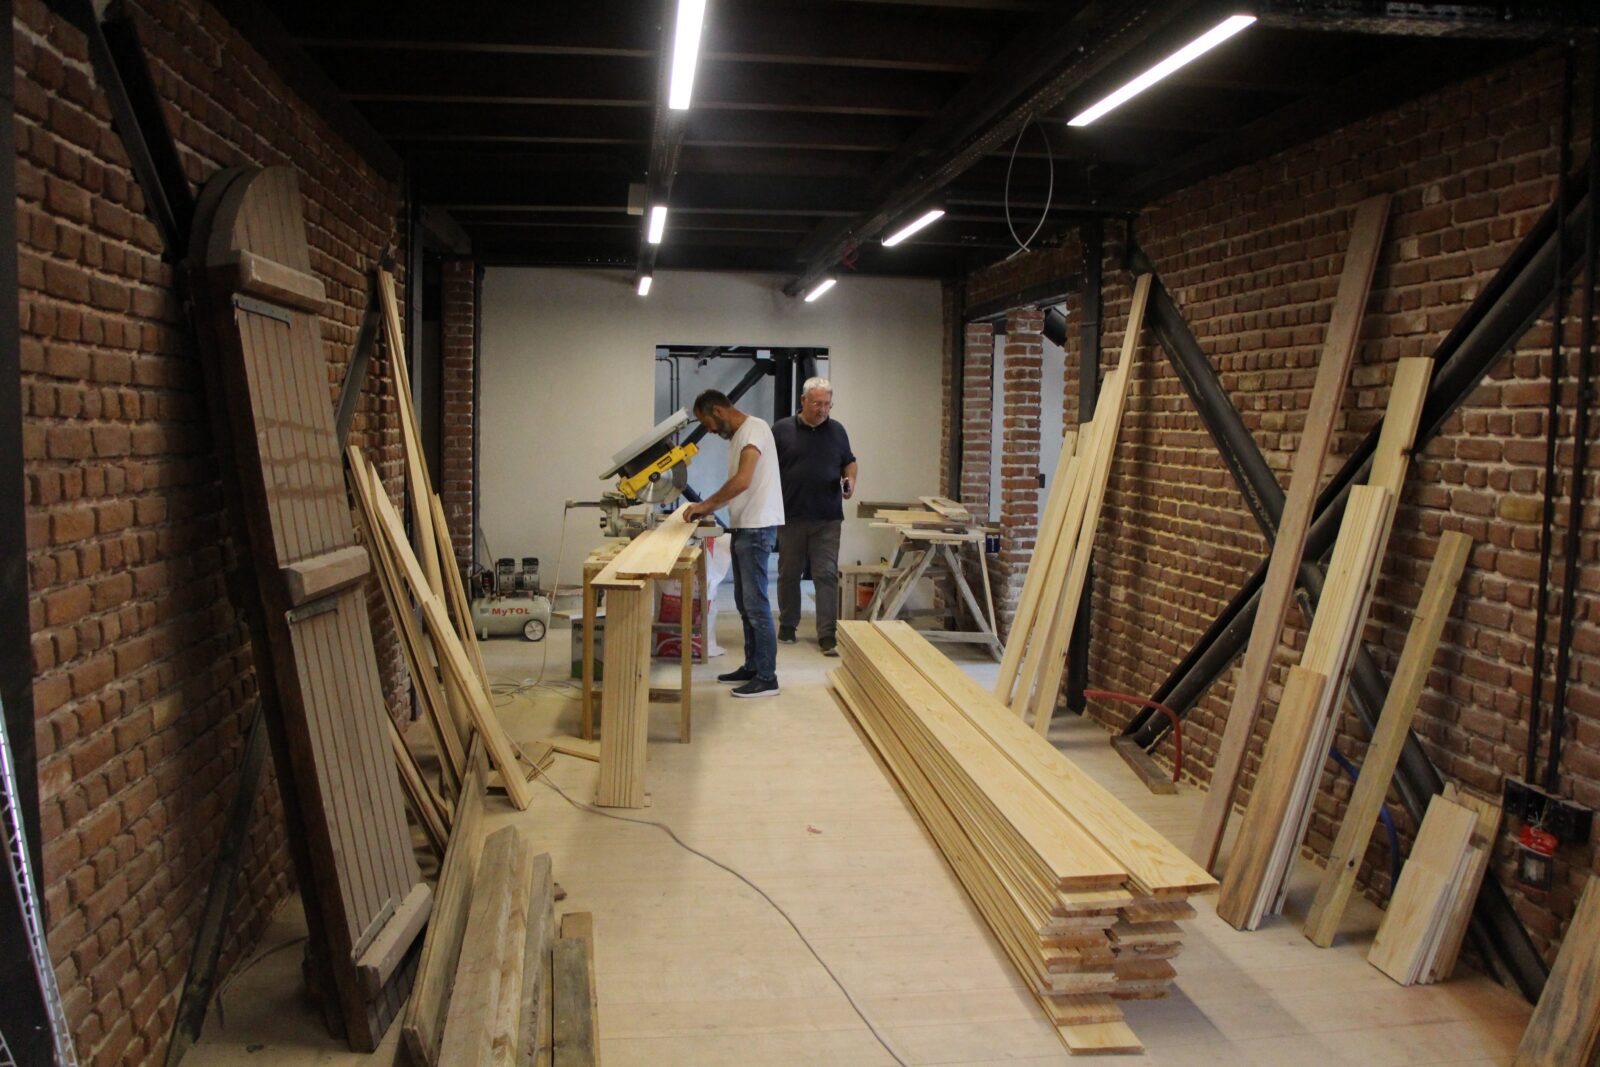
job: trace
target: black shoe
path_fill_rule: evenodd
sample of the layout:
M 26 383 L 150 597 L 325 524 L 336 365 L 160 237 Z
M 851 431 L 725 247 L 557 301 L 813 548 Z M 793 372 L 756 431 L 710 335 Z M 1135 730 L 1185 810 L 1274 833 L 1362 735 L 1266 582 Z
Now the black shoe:
M 829 657 L 838 657 L 838 653 L 835 639 L 819 639 L 819 647 L 822 655 Z
M 750 698 L 776 696 L 780 691 L 778 682 L 775 678 L 769 681 L 755 680 L 732 690 L 732 696 L 739 698 Z
M 791 644 L 797 643 L 796 629 L 789 627 L 780 627 L 778 632 L 777 639 L 778 643 Z
M 718 683 L 733 684 L 739 684 L 753 681 L 758 677 L 753 669 L 746 667 L 742 667 L 734 671 L 717 676 Z

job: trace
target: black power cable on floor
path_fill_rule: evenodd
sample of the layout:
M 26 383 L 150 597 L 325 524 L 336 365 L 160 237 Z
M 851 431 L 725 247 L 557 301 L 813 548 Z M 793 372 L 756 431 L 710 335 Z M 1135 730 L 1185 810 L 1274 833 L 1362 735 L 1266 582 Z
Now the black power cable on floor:
M 678 846 L 735 877 L 763 898 L 788 924 L 813 957 L 845 997 L 852 1008 L 878 1042 L 900 1067 L 909 1067 L 908 1063 L 894 1048 L 870 1018 L 840 978 L 818 952 L 790 915 L 763 889 L 734 868 L 684 842 L 671 827 L 661 822 L 619 815 L 575 800 L 551 780 L 548 774 L 542 774 L 537 777 L 573 807 L 581 811 L 627 823 L 656 828 L 666 834 Z

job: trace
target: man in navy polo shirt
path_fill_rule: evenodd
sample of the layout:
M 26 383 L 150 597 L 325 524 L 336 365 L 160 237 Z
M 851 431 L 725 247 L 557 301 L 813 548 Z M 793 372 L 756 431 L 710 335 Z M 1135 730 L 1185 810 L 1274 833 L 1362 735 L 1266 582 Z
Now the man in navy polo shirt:
M 776 445 L 786 520 L 778 533 L 779 565 L 778 576 L 779 642 L 795 643 L 801 608 L 800 580 L 808 565 L 814 585 L 818 643 L 824 655 L 835 656 L 838 607 L 838 556 L 843 515 L 842 500 L 853 497 L 858 467 L 844 426 L 830 418 L 833 391 L 829 380 L 815 376 L 804 383 L 800 413 L 777 421 L 772 429 Z

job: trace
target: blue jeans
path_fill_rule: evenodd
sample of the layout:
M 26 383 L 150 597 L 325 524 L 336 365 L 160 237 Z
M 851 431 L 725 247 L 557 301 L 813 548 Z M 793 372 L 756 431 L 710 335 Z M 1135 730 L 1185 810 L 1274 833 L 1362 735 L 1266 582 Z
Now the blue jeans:
M 732 530 L 732 555 L 735 599 L 743 625 L 744 643 L 744 668 L 753 671 L 760 681 L 776 681 L 776 636 L 768 594 L 768 575 L 769 561 L 776 542 L 777 527 Z

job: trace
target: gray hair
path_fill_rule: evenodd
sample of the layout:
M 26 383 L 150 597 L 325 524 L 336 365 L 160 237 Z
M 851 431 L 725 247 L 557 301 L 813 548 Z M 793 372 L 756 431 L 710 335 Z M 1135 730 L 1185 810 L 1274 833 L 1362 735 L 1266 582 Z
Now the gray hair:
M 827 391 L 831 394 L 833 390 L 831 383 L 826 377 L 813 377 L 806 380 L 802 386 L 801 397 L 803 401 L 813 390 L 822 390 Z

